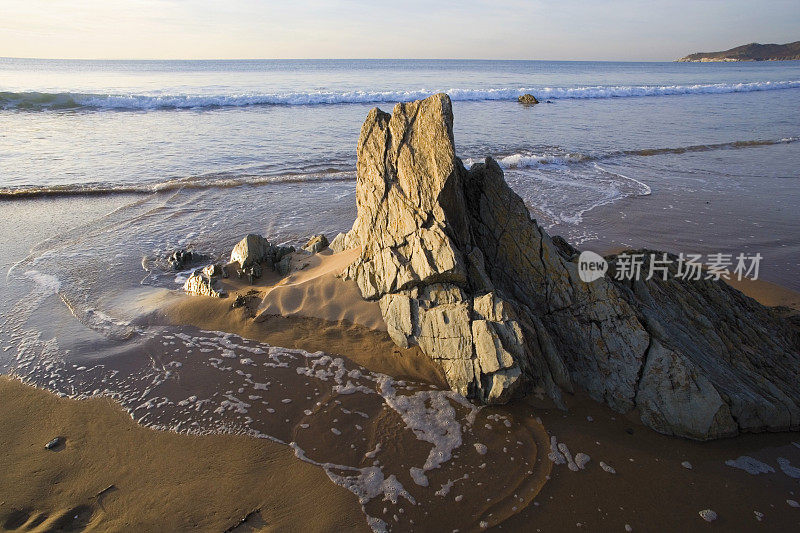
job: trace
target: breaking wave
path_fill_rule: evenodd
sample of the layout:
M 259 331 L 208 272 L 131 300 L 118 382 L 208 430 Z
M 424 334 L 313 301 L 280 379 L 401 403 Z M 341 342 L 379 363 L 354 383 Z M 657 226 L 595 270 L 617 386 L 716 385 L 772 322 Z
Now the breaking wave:
M 0 92 L 0 109 L 27 110 L 93 109 L 126 110 L 182 109 L 192 109 L 273 105 L 321 105 L 359 103 L 384 103 L 405 102 L 424 98 L 438 92 L 447 92 L 454 101 L 514 100 L 526 93 L 531 93 L 541 100 L 556 99 L 590 99 L 663 96 L 694 94 L 718 94 L 793 89 L 800 88 L 800 80 L 680 85 L 627 85 L 567 87 L 537 87 L 478 89 L 442 88 L 434 90 L 425 89 L 400 91 L 326 91 L 255 93 L 220 95 L 191 95 L 103 94 L 64 92 L 56 93 L 28 92 Z
M 793 143 L 800 141 L 800 137 L 793 136 L 779 139 L 771 139 L 736 141 L 721 143 L 702 144 L 677 147 L 647 148 L 643 149 L 614 151 L 596 155 L 580 153 L 542 154 L 523 152 L 496 155 L 495 158 L 501 167 L 505 169 L 534 168 L 553 166 L 567 166 L 571 164 L 600 161 L 623 157 L 644 157 L 668 154 L 682 154 L 687 153 L 742 149 Z M 463 161 L 470 167 L 477 159 L 468 158 Z
M 304 183 L 342 181 L 351 181 L 355 179 L 355 172 L 350 170 L 331 169 L 327 172 L 295 173 L 279 175 L 258 175 L 219 173 L 183 178 L 175 178 L 162 181 L 137 184 L 109 184 L 87 183 L 31 186 L 0 188 L 0 201 L 28 198 L 45 197 L 126 195 L 143 195 L 187 189 L 216 189 L 286 183 Z

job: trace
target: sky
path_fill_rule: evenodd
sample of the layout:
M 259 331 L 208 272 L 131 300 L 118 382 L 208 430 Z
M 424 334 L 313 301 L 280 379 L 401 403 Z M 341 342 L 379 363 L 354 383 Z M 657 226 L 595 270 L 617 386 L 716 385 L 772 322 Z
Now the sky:
M 316 0 L 269 1 L 261 0 L 0 0 L 0 57 L 114 59 L 385 58 L 428 58 L 667 61 L 698 51 L 717 51 L 752 42 L 782 43 L 800 40 L 800 0 L 536 0 L 459 0 L 397 0 L 393 2 L 357 0 L 320 1 Z

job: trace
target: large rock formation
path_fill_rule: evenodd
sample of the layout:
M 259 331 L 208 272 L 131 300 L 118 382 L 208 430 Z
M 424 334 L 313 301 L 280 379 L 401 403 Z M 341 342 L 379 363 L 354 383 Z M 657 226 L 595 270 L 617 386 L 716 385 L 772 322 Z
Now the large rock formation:
M 358 143 L 357 218 L 350 233 L 336 237 L 332 249 L 361 245 L 361 256 L 341 274 L 356 281 L 365 299 L 379 300 L 390 335 L 400 347 L 415 344 L 442 366 L 452 389 L 487 403 L 506 402 L 512 395 L 540 388 L 559 403 L 561 391 L 573 391 L 576 384 L 621 413 L 638 407 L 644 423 L 659 431 L 703 440 L 748 431 L 800 428 L 800 342 L 797 329 L 781 320 L 776 314 L 721 282 L 664 280 L 618 282 L 608 276 L 587 284 L 578 277 L 577 251 L 559 237 L 552 238 L 533 221 L 522 199 L 509 188 L 497 163 L 489 159 L 466 170 L 454 152 L 452 109 L 448 95 L 440 94 L 418 102 L 397 105 L 391 115 L 374 108 L 367 116 Z

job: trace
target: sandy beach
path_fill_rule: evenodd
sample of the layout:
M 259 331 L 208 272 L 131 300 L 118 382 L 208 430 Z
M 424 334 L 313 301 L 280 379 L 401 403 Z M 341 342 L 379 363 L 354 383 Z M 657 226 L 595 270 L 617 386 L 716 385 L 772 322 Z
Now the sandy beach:
M 322 469 L 298 459 L 291 447 L 268 440 L 239 435 L 183 435 L 141 427 L 111 399 L 98 398 L 79 400 L 63 398 L 4 377 L 0 381 L 2 443 L 6 456 L 0 500 L 0 524 L 8 530 L 118 530 L 134 527 L 139 530 L 296 531 L 369 530 L 355 495 L 331 482 Z M 522 477 L 529 492 L 515 504 L 495 508 L 497 529 L 548 531 L 570 529 L 649 531 L 664 523 L 685 530 L 704 530 L 708 525 L 697 512 L 711 508 L 720 516 L 711 526 L 731 531 L 790 530 L 800 525 L 800 511 L 786 502 L 800 497 L 797 481 L 780 470 L 756 476 L 724 463 L 745 455 L 773 465 L 780 456 L 796 466 L 800 461 L 800 433 L 748 435 L 704 443 L 662 436 L 641 425 L 635 412 L 622 416 L 578 393 L 568 398 L 568 412 L 553 407 L 548 401 L 532 398 L 482 410 L 485 417 L 499 416 L 531 429 L 534 469 Z M 444 377 L 418 349 L 398 349 L 387 336 L 376 304 L 362 300 L 354 284 L 335 277 L 356 255 L 352 250 L 337 254 L 297 255 L 289 277 L 267 276 L 251 287 L 236 279 L 223 280 L 228 299 L 174 295 L 149 320 L 227 331 L 276 345 L 341 354 L 369 370 L 443 387 Z M 592 457 L 585 469 L 574 473 L 564 465 L 552 465 L 547 456 L 549 435 Z M 797 294 L 771 285 L 750 283 L 741 287 L 766 302 L 797 305 Z M 426 531 L 453 524 L 458 503 L 437 517 L 418 515 Z M 231 309 L 231 302 L 241 293 L 252 301 L 243 308 Z M 64 440 L 55 450 L 46 450 L 44 445 L 56 436 Z M 477 468 L 483 456 L 461 459 Z M 318 427 L 312 440 L 327 439 Z M 466 529 L 482 529 L 477 522 Z
M 142 428 L 111 399 L 69 400 L 23 384 L 4 376 L 0 380 L 2 443 L 5 456 L 0 487 L 0 526 L 5 530 L 44 531 L 118 531 L 134 529 L 141 531 L 187 530 L 222 531 L 280 530 L 327 531 L 334 529 L 367 530 L 358 506 L 348 491 L 333 486 L 321 470 L 297 460 L 289 448 L 266 440 L 237 436 L 188 436 Z M 45 449 L 45 444 L 55 437 L 62 437 L 64 443 L 52 450 Z

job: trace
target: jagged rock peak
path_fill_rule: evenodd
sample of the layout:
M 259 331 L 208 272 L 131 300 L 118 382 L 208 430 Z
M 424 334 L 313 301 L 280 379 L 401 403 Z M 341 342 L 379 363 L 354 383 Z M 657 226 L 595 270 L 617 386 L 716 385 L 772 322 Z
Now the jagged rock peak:
M 781 320 L 775 313 L 720 282 L 668 280 L 618 282 L 608 276 L 586 284 L 577 274 L 577 251 L 559 237 L 551 238 L 531 217 L 522 199 L 507 186 L 501 168 L 491 158 L 466 170 L 455 154 L 452 107 L 448 95 L 438 94 L 421 101 L 396 105 L 391 116 L 375 108 L 367 114 L 358 143 L 357 218 L 350 233 L 335 238 L 332 249 L 361 245 L 361 256 L 341 274 L 356 281 L 364 298 L 378 300 L 391 337 L 400 346 L 416 345 L 441 365 L 453 390 L 487 403 L 499 403 L 539 387 L 557 401 L 577 385 L 621 413 L 638 407 L 644 423 L 661 432 L 700 439 L 713 438 L 748 431 L 800 428 L 800 343 L 797 329 Z

